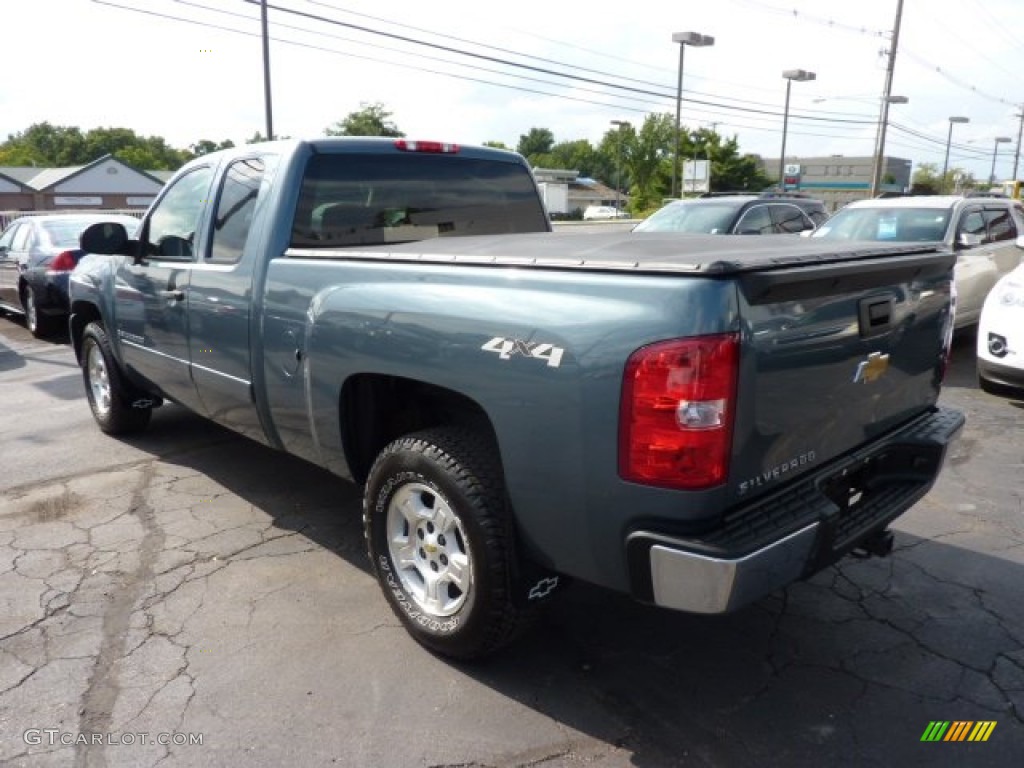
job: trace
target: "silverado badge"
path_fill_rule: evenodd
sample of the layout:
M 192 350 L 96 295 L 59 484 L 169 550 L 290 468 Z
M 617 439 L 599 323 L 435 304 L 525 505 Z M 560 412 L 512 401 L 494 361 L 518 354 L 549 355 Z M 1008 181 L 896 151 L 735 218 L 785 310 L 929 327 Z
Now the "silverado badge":
M 874 352 L 869 354 L 866 360 L 862 360 L 858 365 L 853 379 L 853 383 L 869 383 L 877 380 L 887 371 L 889 363 L 889 355 L 878 352 Z

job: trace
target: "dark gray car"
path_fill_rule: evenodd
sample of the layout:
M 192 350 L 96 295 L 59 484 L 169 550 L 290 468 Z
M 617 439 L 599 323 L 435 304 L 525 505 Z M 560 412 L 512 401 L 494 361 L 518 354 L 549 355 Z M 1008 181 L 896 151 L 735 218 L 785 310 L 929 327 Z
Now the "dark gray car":
M 29 329 L 38 338 L 56 332 L 58 325 L 69 313 L 68 290 L 68 276 L 83 255 L 79 245 L 79 237 L 82 231 L 91 224 L 103 221 L 117 221 L 133 232 L 139 221 L 131 216 L 108 213 L 83 214 L 43 214 L 16 218 L 0 235 L 0 308 L 24 315 Z
M 762 195 L 715 195 L 707 197 L 673 201 L 664 206 L 634 228 L 633 232 L 675 232 L 697 234 L 793 234 L 812 230 L 829 216 L 822 201 L 807 197 Z

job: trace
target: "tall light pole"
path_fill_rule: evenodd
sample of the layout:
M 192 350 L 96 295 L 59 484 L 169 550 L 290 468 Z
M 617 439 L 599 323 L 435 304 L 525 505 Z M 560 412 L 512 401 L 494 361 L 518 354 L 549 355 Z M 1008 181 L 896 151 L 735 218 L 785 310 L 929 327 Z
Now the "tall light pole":
M 631 124 L 627 121 L 617 120 L 611 120 L 610 124 L 616 126 L 618 131 L 617 152 L 616 187 L 616 216 L 621 212 L 620 198 L 621 180 L 622 152 L 622 129 Z
M 671 192 L 673 198 L 678 197 L 680 178 L 680 131 L 681 101 L 684 59 L 684 52 L 687 45 L 698 47 L 705 47 L 714 45 L 714 37 L 691 31 L 672 34 L 672 41 L 679 44 L 679 59 L 677 85 L 674 142 L 675 148 Z
M 941 179 L 942 191 L 946 191 L 946 175 L 948 171 L 948 165 L 953 127 L 954 124 L 965 124 L 970 122 L 969 117 L 959 116 L 949 116 L 949 127 L 943 169 Z
M 991 172 L 990 173 L 989 182 L 990 186 L 994 184 L 996 179 L 995 173 L 998 148 L 1000 143 L 1008 143 L 1012 141 L 1012 139 L 1008 137 L 996 137 L 994 140 L 994 147 Z
M 784 177 L 784 171 L 789 109 L 791 85 L 794 80 L 799 82 L 816 80 L 816 73 L 798 69 L 791 69 L 782 72 L 782 77 L 786 79 L 786 91 L 782 140 L 779 163 L 779 188 L 780 192 L 785 190 Z
M 884 158 L 884 150 L 888 118 L 889 103 L 900 103 L 891 101 L 892 87 L 902 14 L 904 0 L 898 0 L 897 8 L 892 37 L 891 47 L 887 54 L 887 65 L 878 135 L 870 192 L 870 196 L 874 198 L 878 195 L 882 177 L 882 169 Z

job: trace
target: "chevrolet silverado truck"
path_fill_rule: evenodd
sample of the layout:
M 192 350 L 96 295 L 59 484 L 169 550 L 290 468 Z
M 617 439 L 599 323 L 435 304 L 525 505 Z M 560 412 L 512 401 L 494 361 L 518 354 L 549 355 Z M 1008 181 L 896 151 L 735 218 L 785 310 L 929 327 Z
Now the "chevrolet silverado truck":
M 929 246 L 837 243 L 791 237 L 728 238 L 657 233 L 553 234 L 528 167 L 516 153 L 429 142 L 354 138 L 257 144 L 202 156 L 180 170 L 154 202 L 132 240 L 118 223 L 95 224 L 81 236 L 87 255 L 72 275 L 70 330 L 98 428 L 114 435 L 144 428 L 154 407 L 170 400 L 268 446 L 303 458 L 364 487 L 363 521 L 369 558 L 387 601 L 415 639 L 437 653 L 464 659 L 490 654 L 514 639 L 545 599 L 572 577 L 617 590 L 656 606 L 707 614 L 729 612 L 822 569 L 850 552 L 886 554 L 893 544 L 889 524 L 930 490 L 964 417 L 937 404 L 952 331 L 952 255 Z

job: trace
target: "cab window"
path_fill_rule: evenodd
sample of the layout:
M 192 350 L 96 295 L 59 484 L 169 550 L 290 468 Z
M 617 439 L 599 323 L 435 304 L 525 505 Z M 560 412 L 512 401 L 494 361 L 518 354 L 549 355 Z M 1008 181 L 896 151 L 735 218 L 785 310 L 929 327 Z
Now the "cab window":
M 200 167 L 174 181 L 152 211 L 145 225 L 143 234 L 144 254 L 169 259 L 192 260 L 196 234 L 209 193 L 213 172 L 210 167 Z
M 225 175 L 214 218 L 212 240 L 207 260 L 213 263 L 232 264 L 240 261 L 251 226 L 258 195 L 265 168 L 264 161 L 258 158 L 248 158 L 231 163 Z

